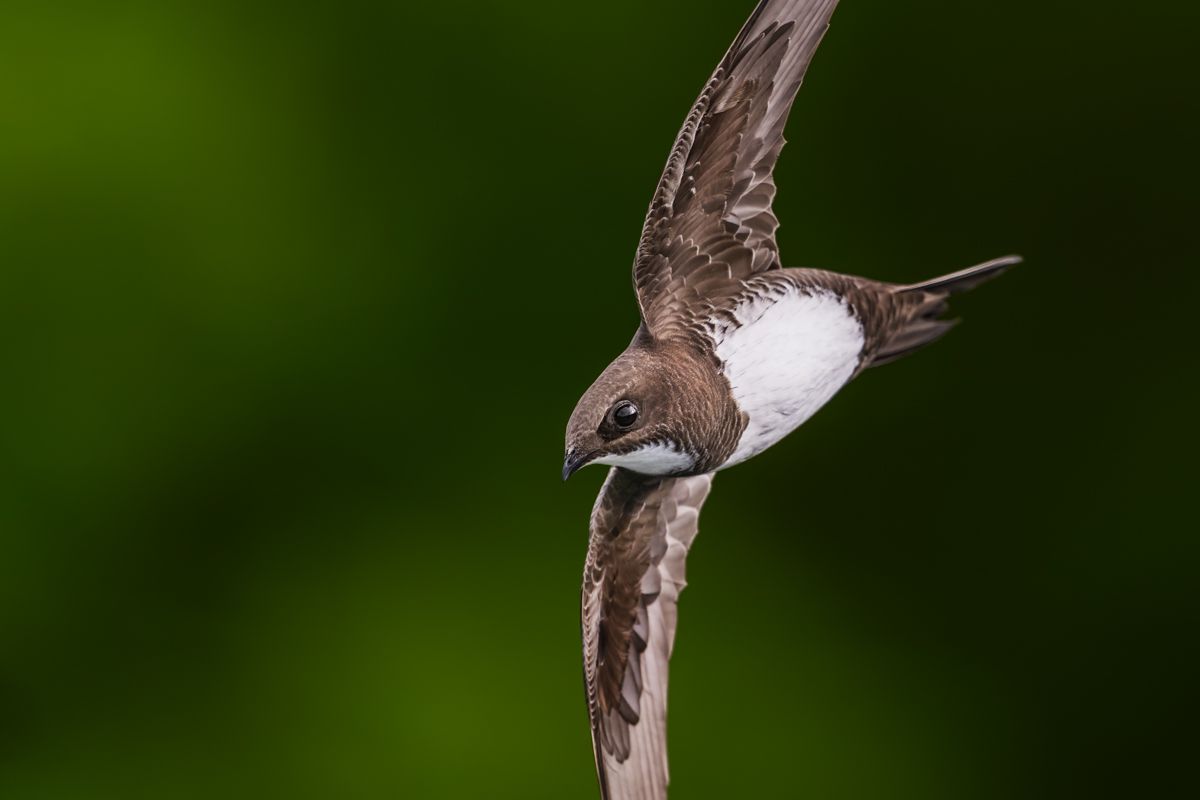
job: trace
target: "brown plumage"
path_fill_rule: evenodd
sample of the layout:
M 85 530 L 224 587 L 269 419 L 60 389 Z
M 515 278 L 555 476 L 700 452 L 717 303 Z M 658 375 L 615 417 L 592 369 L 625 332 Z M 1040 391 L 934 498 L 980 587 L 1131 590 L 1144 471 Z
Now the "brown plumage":
M 779 224 L 771 208 L 776 190 L 771 172 L 784 145 L 783 130 L 792 103 L 838 0 L 772 0 L 760 3 L 709 80 L 679 134 L 650 207 L 635 262 L 634 277 L 643 318 L 654 336 L 673 338 L 695 323 L 696 316 L 732 307 L 742 278 L 781 267 L 775 233 Z
M 896 285 L 820 270 L 783 268 L 775 238 L 773 167 L 784 144 L 783 131 L 791 105 L 838 0 L 762 0 L 702 92 L 680 132 L 650 206 L 633 268 L 641 322 L 632 342 L 583 395 L 568 423 L 564 478 L 591 462 L 613 466 L 594 507 L 582 596 L 584 673 L 597 772 L 604 800 L 664 800 L 667 788 L 666 711 L 668 664 L 675 636 L 677 598 L 683 587 L 685 561 L 714 472 L 754 456 L 798 426 L 863 369 L 896 360 L 938 339 L 955 323 L 942 319 L 950 295 L 973 288 L 1020 260 L 1011 256 L 916 285 Z
M 702 474 L 717 469 L 732 452 L 744 426 L 744 420 L 730 394 L 728 383 L 721 374 L 712 354 L 695 347 L 690 342 L 653 339 L 643 326 L 625 352 L 607 368 L 585 394 L 578 406 L 586 412 L 573 415 L 568 427 L 568 440 L 573 451 L 590 456 L 587 461 L 594 460 L 595 454 L 624 455 L 650 442 L 669 440 L 699 456 L 690 471 Z M 596 417 L 611 405 L 610 397 L 634 401 L 642 412 L 634 429 L 624 431 L 616 427 L 608 414 Z
M 697 530 L 698 513 L 711 485 L 712 475 L 677 478 L 653 478 L 614 468 L 599 496 L 592 515 L 592 534 L 584 574 L 582 601 L 585 683 L 597 771 L 603 798 L 652 798 L 664 796 L 668 775 L 666 749 L 667 667 L 674 641 L 677 599 L 685 584 L 685 557 Z

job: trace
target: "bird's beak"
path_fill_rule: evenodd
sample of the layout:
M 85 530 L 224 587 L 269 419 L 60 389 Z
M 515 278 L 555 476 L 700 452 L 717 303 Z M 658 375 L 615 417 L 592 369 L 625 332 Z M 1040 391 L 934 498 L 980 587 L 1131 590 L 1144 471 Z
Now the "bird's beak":
M 570 448 L 565 455 L 562 475 L 564 482 L 568 479 L 576 472 L 592 460 L 595 455 L 580 451 L 575 448 Z

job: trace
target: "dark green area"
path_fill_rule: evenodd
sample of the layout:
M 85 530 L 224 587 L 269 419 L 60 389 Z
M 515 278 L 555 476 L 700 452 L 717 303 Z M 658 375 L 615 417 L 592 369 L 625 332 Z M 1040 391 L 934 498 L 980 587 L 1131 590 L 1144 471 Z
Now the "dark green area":
M 637 319 L 628 275 L 645 205 L 688 105 L 752 6 L 751 0 L 411 3 L 16 3 L 0 10 L 0 798 L 23 800 L 90 798 L 594 798 L 578 662 L 578 583 L 598 468 L 560 484 L 562 428 L 577 397 L 631 336 Z M 1196 3 L 845 1 L 801 94 L 777 177 L 785 261 L 907 282 L 1015 251 L 1029 263 L 957 304 L 966 324 L 931 350 L 860 379 L 785 444 L 718 479 L 690 565 L 671 689 L 673 797 L 947 798 L 1165 797 L 1197 775 L 1196 341 Z

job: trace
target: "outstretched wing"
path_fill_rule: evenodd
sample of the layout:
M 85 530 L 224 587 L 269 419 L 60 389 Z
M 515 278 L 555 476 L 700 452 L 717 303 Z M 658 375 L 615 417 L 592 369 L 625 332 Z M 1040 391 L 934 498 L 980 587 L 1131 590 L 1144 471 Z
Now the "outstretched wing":
M 591 519 L 591 535 L 582 589 L 582 625 L 585 684 L 597 772 L 603 800 L 664 800 L 668 781 L 666 722 L 668 664 L 675 636 L 677 599 L 685 584 L 685 558 L 697 531 L 699 511 L 711 487 L 712 475 L 678 478 L 651 478 L 614 467 L 600 493 Z
M 775 236 L 778 222 L 771 208 L 776 190 L 771 173 L 784 143 L 783 130 L 794 99 L 838 0 L 762 0 L 707 84 L 679 134 L 649 210 L 635 263 L 634 280 L 643 321 L 652 334 L 663 339 L 685 333 L 694 318 L 735 298 L 741 280 L 754 273 L 779 268 L 780 262 Z

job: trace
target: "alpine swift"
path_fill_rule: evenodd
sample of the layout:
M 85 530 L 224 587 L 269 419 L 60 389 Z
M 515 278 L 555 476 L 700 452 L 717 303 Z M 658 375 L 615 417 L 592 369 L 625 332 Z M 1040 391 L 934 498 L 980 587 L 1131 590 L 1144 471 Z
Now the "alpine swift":
M 783 129 L 791 106 L 838 0 L 762 0 L 726 53 L 683 125 L 651 203 L 635 259 L 634 280 L 641 321 L 632 342 L 583 395 L 568 421 L 563 478 L 592 463 L 611 466 L 592 513 L 582 592 L 583 663 L 596 770 L 604 800 L 661 800 L 667 793 L 666 716 L 668 665 L 676 629 L 678 595 L 685 585 L 685 558 L 697 532 L 698 515 L 717 471 L 742 462 L 767 449 L 802 424 L 862 370 L 896 360 L 936 340 L 954 325 L 943 317 L 949 296 L 972 288 L 1020 260 L 1011 256 L 913 285 L 896 285 L 814 269 L 784 269 L 775 239 L 773 168 L 784 144 Z

